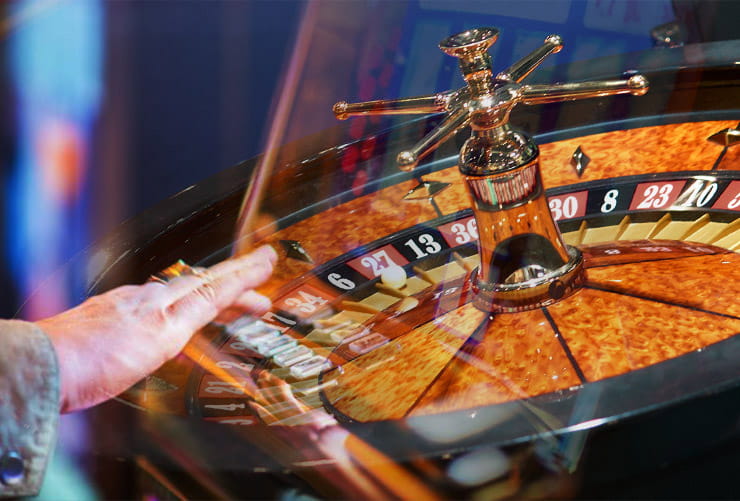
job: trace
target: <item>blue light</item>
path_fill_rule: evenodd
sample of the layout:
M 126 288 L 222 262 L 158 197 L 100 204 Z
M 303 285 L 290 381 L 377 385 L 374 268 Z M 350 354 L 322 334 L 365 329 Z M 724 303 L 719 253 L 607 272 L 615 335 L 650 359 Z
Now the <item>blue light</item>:
M 23 296 L 39 291 L 30 304 L 29 315 L 47 314 L 66 305 L 70 293 L 75 294 L 68 286 L 69 277 L 49 282 L 49 277 L 78 251 L 89 244 L 87 215 L 90 200 L 84 182 L 90 156 L 92 130 L 97 117 L 103 90 L 103 10 L 100 0 L 39 1 L 25 0 L 14 4 L 11 15 L 15 23 L 8 42 L 10 69 L 17 105 L 15 164 L 8 185 L 7 201 L 8 233 L 5 240 L 13 275 Z

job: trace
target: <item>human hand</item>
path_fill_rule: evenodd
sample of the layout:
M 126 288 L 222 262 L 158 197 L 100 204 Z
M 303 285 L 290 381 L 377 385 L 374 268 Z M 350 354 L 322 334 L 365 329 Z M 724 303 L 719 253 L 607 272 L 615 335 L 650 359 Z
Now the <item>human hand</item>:
M 78 306 L 52 317 L 36 322 L 46 333 L 54 346 L 59 363 L 61 395 L 60 410 L 66 412 L 82 409 L 98 404 L 120 393 L 179 353 L 194 333 L 215 318 L 220 311 L 229 306 L 241 307 L 247 313 L 260 314 L 270 308 L 270 300 L 252 290 L 270 277 L 277 255 L 270 246 L 263 246 L 250 254 L 237 258 L 227 260 L 196 274 L 177 276 L 166 283 L 152 282 L 136 286 L 123 286 L 90 298 Z

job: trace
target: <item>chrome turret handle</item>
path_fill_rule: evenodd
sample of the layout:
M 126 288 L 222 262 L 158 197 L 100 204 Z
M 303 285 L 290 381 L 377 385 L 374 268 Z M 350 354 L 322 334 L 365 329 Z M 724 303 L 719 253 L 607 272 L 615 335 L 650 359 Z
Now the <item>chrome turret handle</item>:
M 561 51 L 563 47 L 563 43 L 562 38 L 558 35 L 550 35 L 544 41 L 542 46 L 512 65 L 511 67 L 497 74 L 496 79 L 504 82 L 515 83 L 519 83 L 525 78 L 545 60 L 549 55 L 557 53 Z
M 648 91 L 649 85 L 647 80 L 644 76 L 637 74 L 627 79 L 544 85 L 526 85 L 521 87 L 522 95 L 519 102 L 530 105 L 556 102 L 629 93 L 636 96 L 644 95 Z
M 511 111 L 519 102 L 529 105 L 620 94 L 642 95 L 648 91 L 648 81 L 639 74 L 627 79 L 546 85 L 524 85 L 520 83 L 551 54 L 559 52 L 564 45 L 558 35 L 547 36 L 542 46 L 494 77 L 489 50 L 500 34 L 495 28 L 477 28 L 447 38 L 438 45 L 445 53 L 456 57 L 467 85 L 459 90 L 414 98 L 349 104 L 341 101 L 334 106 L 335 115 L 341 119 L 356 115 L 400 114 L 446 112 L 446 116 L 440 124 L 410 149 L 399 153 L 397 159 L 401 170 L 412 171 L 420 160 L 462 127 L 470 125 L 472 132 L 460 151 L 459 168 L 470 198 L 473 212 L 478 225 L 480 266 L 472 278 L 476 307 L 491 312 L 517 311 L 545 306 L 568 296 L 580 287 L 585 278 L 581 253 L 578 249 L 566 245 L 550 213 L 539 168 L 539 148 L 529 136 L 512 128 L 508 123 Z
M 471 125 L 474 130 L 489 130 L 505 125 L 512 108 L 520 102 L 528 105 L 629 93 L 635 95 L 641 95 L 648 91 L 648 82 L 642 75 L 635 75 L 628 79 L 547 85 L 519 85 L 522 81 L 550 55 L 559 52 L 563 46 L 562 39 L 557 35 L 551 35 L 546 38 L 543 45 L 494 77 L 488 50 L 500 35 L 496 28 L 477 28 L 447 38 L 438 45 L 444 52 L 457 58 L 467 86 L 458 90 L 411 98 L 353 103 L 341 102 L 336 103 L 333 110 L 337 118 L 343 120 L 351 116 L 435 113 L 446 112 L 450 115 L 435 129 L 410 149 L 399 154 L 397 159 L 401 170 L 412 171 L 420 159 L 434 150 L 451 135 L 467 125 Z

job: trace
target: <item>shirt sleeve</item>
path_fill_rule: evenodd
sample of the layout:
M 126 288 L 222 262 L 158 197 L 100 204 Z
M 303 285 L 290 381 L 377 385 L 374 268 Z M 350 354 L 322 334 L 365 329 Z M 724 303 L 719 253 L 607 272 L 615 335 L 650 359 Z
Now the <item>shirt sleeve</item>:
M 57 362 L 53 346 L 45 334 L 35 324 L 19 321 L 0 321 L 0 496 L 22 496 L 36 494 L 40 488 L 49 456 L 55 443 L 59 409 L 59 379 Z

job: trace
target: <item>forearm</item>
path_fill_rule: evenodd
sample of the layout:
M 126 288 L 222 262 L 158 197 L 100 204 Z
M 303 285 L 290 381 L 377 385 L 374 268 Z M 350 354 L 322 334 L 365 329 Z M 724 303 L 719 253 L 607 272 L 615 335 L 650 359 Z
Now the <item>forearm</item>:
M 48 458 L 56 440 L 56 430 L 59 412 L 59 385 L 58 368 L 54 350 L 47 336 L 35 324 L 19 321 L 0 321 L 0 496 L 19 496 L 35 494 L 40 488 Z

